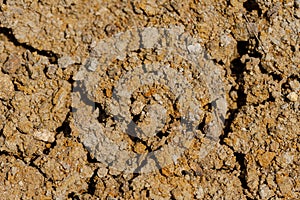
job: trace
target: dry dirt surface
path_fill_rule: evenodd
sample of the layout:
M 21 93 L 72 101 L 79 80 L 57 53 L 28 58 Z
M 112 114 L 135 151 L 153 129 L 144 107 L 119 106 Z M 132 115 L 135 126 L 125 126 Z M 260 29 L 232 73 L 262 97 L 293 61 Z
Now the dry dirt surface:
M 0 0 L 0 199 L 160 199 L 273 199 L 300 199 L 300 13 L 300 0 L 223 0 L 219 1 L 177 0 L 166 1 L 144 0 L 139 1 L 125 0 Z

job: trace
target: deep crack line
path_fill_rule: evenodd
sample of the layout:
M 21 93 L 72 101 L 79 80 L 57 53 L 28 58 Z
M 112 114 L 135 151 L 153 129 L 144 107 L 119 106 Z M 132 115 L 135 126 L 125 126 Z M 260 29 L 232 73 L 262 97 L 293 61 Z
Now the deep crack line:
M 25 49 L 29 50 L 31 52 L 37 52 L 38 55 L 47 57 L 48 58 L 50 63 L 52 64 L 56 64 L 58 63 L 58 59 L 60 56 L 52 51 L 48 50 L 40 50 L 36 48 L 25 43 L 22 43 L 18 41 L 13 33 L 13 31 L 11 28 L 1 27 L 0 28 L 0 34 L 2 34 L 7 37 L 10 42 L 11 42 L 16 46 L 20 46 L 24 48 Z

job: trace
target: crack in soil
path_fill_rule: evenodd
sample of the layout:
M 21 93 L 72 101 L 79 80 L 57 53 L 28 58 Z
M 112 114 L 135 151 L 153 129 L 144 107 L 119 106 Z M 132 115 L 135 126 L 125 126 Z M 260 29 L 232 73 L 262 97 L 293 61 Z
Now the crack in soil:
M 225 120 L 225 126 L 223 135 L 220 136 L 220 143 L 221 145 L 225 145 L 230 148 L 233 152 L 237 162 L 238 163 L 240 167 L 239 172 L 240 170 L 240 174 L 238 177 L 241 183 L 242 189 L 243 187 L 243 192 L 247 199 L 251 199 L 246 195 L 246 191 L 249 189 L 247 185 L 246 177 L 246 173 L 245 154 L 239 153 L 235 151 L 232 147 L 228 145 L 224 142 L 225 138 L 227 138 L 229 133 L 232 131 L 231 126 L 240 110 L 247 104 L 246 99 L 246 95 L 244 92 L 244 73 L 246 69 L 246 67 L 245 69 L 246 64 L 241 62 L 242 55 L 249 54 L 248 49 L 248 45 L 249 45 L 248 41 L 238 41 L 237 45 L 237 49 L 240 56 L 237 58 L 231 61 L 231 71 L 235 78 L 237 85 L 239 86 L 237 92 L 237 108 L 235 109 L 228 110 L 229 115 L 228 119 Z M 254 51 L 253 56 L 255 57 L 259 56 L 256 51 L 255 53 Z
M 48 50 L 40 50 L 36 48 L 25 43 L 22 43 L 18 41 L 13 33 L 13 31 L 11 28 L 1 27 L 0 28 L 0 34 L 2 34 L 7 37 L 10 42 L 11 42 L 16 46 L 20 46 L 24 48 L 25 49 L 29 50 L 31 52 L 37 52 L 38 55 L 47 57 L 48 58 L 50 63 L 52 64 L 56 64 L 58 63 L 58 59 L 60 56 L 52 51 Z

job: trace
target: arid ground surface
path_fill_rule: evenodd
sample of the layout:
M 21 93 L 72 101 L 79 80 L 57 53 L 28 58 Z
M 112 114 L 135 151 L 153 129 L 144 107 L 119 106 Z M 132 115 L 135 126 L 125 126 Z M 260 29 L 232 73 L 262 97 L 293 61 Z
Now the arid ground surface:
M 113 0 L 0 0 L 0 199 L 211 199 L 300 199 L 300 16 L 300 0 L 249 0 L 167 1 L 143 0 L 139 1 Z M 172 55 L 177 51 L 187 52 L 187 56 L 201 50 L 202 60 L 197 72 L 194 63 L 183 57 Z M 188 134 L 193 123 L 198 125 L 192 136 L 186 142 L 181 135 Z M 164 84 L 155 82 L 161 70 L 167 80 Z M 117 96 L 120 101 L 127 96 L 129 101 L 115 102 Z M 186 117 L 193 120 L 192 124 L 185 123 Z M 178 85 L 177 89 L 172 90 L 173 84 Z M 178 155 L 177 149 L 185 150 Z M 147 82 L 141 83 L 146 76 Z M 112 145 L 104 141 L 112 141 Z

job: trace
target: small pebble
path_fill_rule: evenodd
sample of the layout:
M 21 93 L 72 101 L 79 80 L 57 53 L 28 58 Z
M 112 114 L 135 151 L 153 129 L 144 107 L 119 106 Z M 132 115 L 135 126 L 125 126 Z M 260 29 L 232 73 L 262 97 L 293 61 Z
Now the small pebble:
M 65 68 L 66 68 L 71 65 L 75 63 L 72 59 L 72 58 L 68 56 L 64 56 L 58 59 L 58 63 L 59 67 L 64 69 Z
M 295 102 L 298 100 L 298 95 L 294 92 L 292 92 L 288 94 L 287 97 L 290 101 Z
M 96 71 L 96 70 L 98 66 L 98 62 L 96 58 L 90 58 L 86 61 L 86 65 L 85 63 L 87 69 L 91 71 Z
M 53 132 L 51 132 L 45 129 L 41 129 L 43 130 L 37 131 L 35 132 L 33 136 L 34 136 L 35 139 L 40 140 L 46 142 L 54 142 L 55 140 L 55 133 Z

